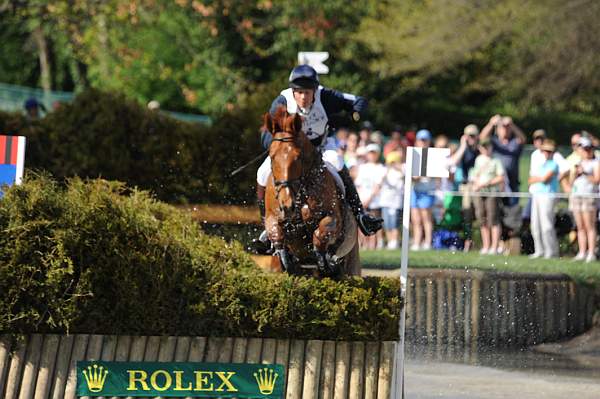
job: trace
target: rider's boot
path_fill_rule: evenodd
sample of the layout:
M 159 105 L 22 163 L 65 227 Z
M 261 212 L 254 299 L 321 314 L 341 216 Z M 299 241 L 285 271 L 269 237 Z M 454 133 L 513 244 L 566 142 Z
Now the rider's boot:
M 338 172 L 345 186 L 346 200 L 356 218 L 359 228 L 364 235 L 372 235 L 382 228 L 383 219 L 375 217 L 367 213 L 364 209 L 353 181 L 348 170 L 345 166 Z
M 254 252 L 258 254 L 267 255 L 271 255 L 273 251 L 271 243 L 268 238 L 267 232 L 263 229 L 258 238 L 254 238 L 251 242 L 249 247 L 250 251 Z M 259 208 L 261 219 L 262 226 L 264 227 L 265 215 L 265 202 L 264 198 L 265 194 L 265 187 L 257 185 L 257 203 Z

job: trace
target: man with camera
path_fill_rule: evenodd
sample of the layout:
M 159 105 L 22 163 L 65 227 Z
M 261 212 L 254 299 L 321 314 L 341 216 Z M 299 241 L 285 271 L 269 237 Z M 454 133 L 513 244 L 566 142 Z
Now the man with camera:
M 519 192 L 519 161 L 526 139 L 523 132 L 513 121 L 511 117 L 507 116 L 502 116 L 497 114 L 491 117 L 488 123 L 483 128 L 480 134 L 480 141 L 488 138 L 491 140 L 494 156 L 500 160 L 508 178 L 508 191 Z M 512 206 L 518 202 L 518 198 L 505 198 L 503 202 L 507 205 Z M 495 129 L 495 135 L 493 134 Z

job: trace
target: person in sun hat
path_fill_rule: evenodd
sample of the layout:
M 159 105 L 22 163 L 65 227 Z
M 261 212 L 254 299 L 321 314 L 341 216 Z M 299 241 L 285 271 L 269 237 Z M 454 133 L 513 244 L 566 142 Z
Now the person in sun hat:
M 474 167 L 469 174 L 473 192 L 480 195 L 474 195 L 473 201 L 475 206 L 476 217 L 480 224 L 480 228 L 482 243 L 481 254 L 496 254 L 499 248 L 499 244 L 501 231 L 499 198 L 492 194 L 502 191 L 505 179 L 505 172 L 501 162 L 492 156 L 493 149 L 491 140 L 488 138 L 482 138 L 479 142 L 479 149 L 480 155 L 476 158 Z
M 531 208 L 531 230 L 534 241 L 535 252 L 529 258 L 545 257 L 544 258 L 558 257 L 558 243 L 554 226 L 554 215 L 555 195 L 558 191 L 559 164 L 554 160 L 554 154 L 556 150 L 555 141 L 544 138 L 538 148 L 544 158 L 544 162 L 540 164 L 539 162 L 535 165 L 536 169 L 532 169 L 528 181 L 530 185 L 529 190 L 532 195 Z
M 594 156 L 594 148 L 591 140 L 587 137 L 581 136 L 578 141 L 579 160 L 574 164 L 569 175 L 569 179 L 571 187 L 569 202 L 569 208 L 572 212 L 577 226 L 577 238 L 579 250 L 574 260 L 578 260 L 590 262 L 596 260 L 596 242 L 597 232 L 596 228 L 597 200 L 593 196 L 598 194 L 598 185 L 600 182 L 600 161 Z
M 530 163 L 529 176 L 533 176 L 541 167 L 546 161 L 545 155 L 541 149 L 542 143 L 547 139 L 547 135 L 545 129 L 537 129 L 532 134 L 532 139 L 535 150 L 532 153 L 530 157 Z M 559 167 L 559 173 L 558 177 L 560 183 L 562 178 L 570 169 L 569 164 L 565 159 L 558 151 L 553 151 L 553 159 Z M 523 219 L 531 219 L 532 203 L 532 198 L 529 198 L 526 205 L 523 210 Z M 531 184 L 529 187 L 529 192 L 533 194 Z M 568 189 L 565 178 L 565 189 Z
M 533 171 L 539 170 L 540 165 L 546 162 L 546 158 L 541 147 L 544 142 L 547 138 L 545 130 L 541 129 L 537 129 L 532 133 L 533 144 L 535 148 L 531 155 L 530 164 L 530 176 Z M 569 171 L 569 165 L 565 158 L 557 151 L 553 151 L 553 159 L 559 167 L 559 175 Z
M 470 184 L 467 179 L 469 172 L 473 167 L 476 159 L 479 154 L 478 145 L 479 128 L 474 124 L 468 124 L 463 130 L 463 134 L 461 137 L 459 146 L 455 153 L 451 155 L 450 160 L 451 165 L 456 165 L 455 181 L 458 185 L 458 190 L 463 193 L 462 200 L 462 216 L 464 239 L 464 251 L 468 252 L 472 245 L 473 240 L 472 233 L 472 224 L 475 216 L 472 199 L 470 195 Z

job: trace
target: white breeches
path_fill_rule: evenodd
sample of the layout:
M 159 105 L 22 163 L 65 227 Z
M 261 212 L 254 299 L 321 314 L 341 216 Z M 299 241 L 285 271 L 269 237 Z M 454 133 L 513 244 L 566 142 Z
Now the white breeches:
M 324 160 L 328 167 L 331 167 L 337 171 L 341 171 L 344 166 L 344 162 L 342 156 L 338 154 L 335 139 L 332 137 L 328 137 L 325 141 L 325 143 L 319 147 L 319 150 L 322 154 L 322 159 Z M 268 179 L 271 174 L 271 160 L 268 156 L 258 169 L 257 174 L 257 183 L 261 186 L 266 187 Z

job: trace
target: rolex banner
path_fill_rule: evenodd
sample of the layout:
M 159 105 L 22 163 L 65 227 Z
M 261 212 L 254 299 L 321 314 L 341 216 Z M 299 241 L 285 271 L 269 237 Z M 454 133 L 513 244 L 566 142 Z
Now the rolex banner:
M 77 365 L 77 396 L 125 396 L 138 397 L 143 396 L 216 398 L 283 398 L 285 377 L 283 365 L 249 364 L 199 363 L 128 362 L 79 361 Z

